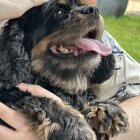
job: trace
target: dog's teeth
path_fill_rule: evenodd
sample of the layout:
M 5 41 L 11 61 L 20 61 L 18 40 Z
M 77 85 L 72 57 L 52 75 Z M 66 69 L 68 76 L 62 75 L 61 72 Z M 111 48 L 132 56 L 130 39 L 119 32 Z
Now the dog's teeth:
M 78 56 L 78 50 L 74 50 L 74 55 L 77 56 Z
M 69 50 L 61 45 L 59 48 L 59 51 L 63 54 L 70 53 L 70 50 Z
M 61 52 L 64 52 L 65 48 L 61 45 L 59 49 Z
M 66 47 L 64 51 L 65 53 L 69 53 L 69 51 Z
M 63 46 L 64 45 L 59 45 L 61 46 L 56 46 L 57 51 L 61 54 L 66 54 L 73 53 L 75 51 L 73 50 L 68 48 Z
M 65 48 L 61 45 L 60 48 L 61 49 Z
M 58 53 L 56 49 L 56 45 L 54 45 L 51 47 L 51 51 L 55 54 L 59 54 Z

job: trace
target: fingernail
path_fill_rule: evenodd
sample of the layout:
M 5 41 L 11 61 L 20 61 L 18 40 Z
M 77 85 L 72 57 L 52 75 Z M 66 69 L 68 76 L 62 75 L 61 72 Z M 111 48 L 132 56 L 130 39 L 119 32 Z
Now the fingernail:
M 16 87 L 25 92 L 26 92 L 28 88 L 28 84 L 24 83 L 20 83 L 20 84 L 16 86 Z
M 19 84 L 15 87 L 19 87 L 17 88 L 24 86 L 24 83 L 21 83 Z

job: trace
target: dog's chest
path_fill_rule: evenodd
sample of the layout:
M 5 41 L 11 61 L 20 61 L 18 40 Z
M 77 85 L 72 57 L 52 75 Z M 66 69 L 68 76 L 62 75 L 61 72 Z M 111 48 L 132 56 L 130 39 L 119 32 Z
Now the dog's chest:
M 73 94 L 68 93 L 61 89 L 57 87 L 52 86 L 49 81 L 45 79 L 45 80 L 37 78 L 39 79 L 36 82 L 36 84 L 41 86 L 50 91 L 60 98 L 64 101 L 68 103 L 74 107 L 75 108 L 79 110 L 81 110 L 86 103 L 91 101 L 95 99 L 95 96 L 93 90 L 89 89 L 81 93 L 75 94 L 77 93 Z
M 48 80 L 47 79 L 39 78 L 41 77 L 37 77 L 35 78 L 30 80 L 31 84 L 36 84 L 41 86 L 50 91 L 56 95 L 64 101 L 69 103 L 70 104 L 75 108 L 79 110 L 83 110 L 82 109 L 84 105 L 85 104 L 90 101 L 94 100 L 95 98 L 94 94 L 92 90 L 88 90 L 79 94 L 74 94 L 72 95 L 68 93 L 64 92 L 65 91 L 61 89 L 56 87 L 52 86 Z M 9 90 L 3 89 L 0 90 L 0 102 L 2 102 L 8 105 L 13 105 L 18 101 L 19 101 L 26 96 L 30 96 L 30 94 L 27 94 L 20 91 L 16 88 L 13 88 Z

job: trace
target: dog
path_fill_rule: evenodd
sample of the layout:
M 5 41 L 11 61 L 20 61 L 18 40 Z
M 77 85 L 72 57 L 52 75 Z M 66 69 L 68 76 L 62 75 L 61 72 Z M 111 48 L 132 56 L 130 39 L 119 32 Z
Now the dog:
M 100 84 L 108 79 L 112 76 L 115 66 L 115 59 L 110 48 L 99 41 L 104 29 L 102 19 L 97 8 L 86 4 L 79 0 L 52 0 L 40 6 L 31 9 L 22 16 L 18 18 L 9 20 L 5 26 L 0 39 L 0 101 L 23 114 L 26 118 L 27 122 L 30 127 L 30 130 L 40 137 L 41 140 L 94 140 L 101 139 L 102 134 L 114 136 L 121 132 L 126 132 L 128 128 L 128 119 L 126 114 L 118 104 L 109 100 L 102 101 L 95 96 L 99 93 L 94 93 L 94 84 Z M 58 96 L 63 100 L 63 104 L 51 99 L 43 97 L 35 97 L 21 92 L 15 86 L 21 82 L 24 82 L 33 84 L 37 84 L 49 90 Z

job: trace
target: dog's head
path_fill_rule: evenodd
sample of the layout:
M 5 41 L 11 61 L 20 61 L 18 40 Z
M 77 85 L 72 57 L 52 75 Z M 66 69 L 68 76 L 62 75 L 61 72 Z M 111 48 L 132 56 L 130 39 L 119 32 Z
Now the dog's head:
M 24 40 L 23 42 L 25 49 L 31 57 L 31 61 L 33 70 L 41 74 L 41 76 L 46 77 L 53 85 L 61 88 L 70 93 L 76 93 L 80 91 L 86 90 L 91 83 L 100 83 L 111 77 L 114 66 L 114 59 L 111 55 L 109 58 L 109 62 L 111 66 L 109 71 L 105 66 L 108 61 L 104 61 L 103 59 L 107 60 L 109 54 L 111 54 L 111 49 L 105 45 L 99 42 L 104 29 L 102 19 L 97 8 L 92 6 L 86 5 L 79 0 L 52 0 L 38 7 L 33 8 L 26 13 L 22 17 L 10 21 L 9 24 L 18 23 L 19 28 L 24 32 Z M 101 78 L 99 78 L 99 70 L 101 73 Z M 105 72 L 103 76 L 102 72 Z M 103 66 L 102 68 L 101 63 Z

